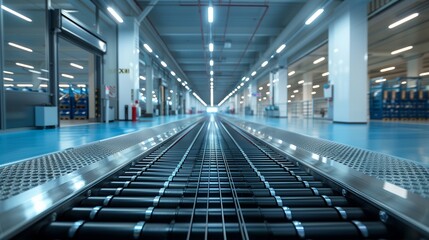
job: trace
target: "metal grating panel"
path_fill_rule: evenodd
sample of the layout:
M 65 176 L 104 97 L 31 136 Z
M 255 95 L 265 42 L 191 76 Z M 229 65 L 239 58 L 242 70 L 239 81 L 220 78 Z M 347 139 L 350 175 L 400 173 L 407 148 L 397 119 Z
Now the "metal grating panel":
M 81 168 L 89 165 L 144 141 L 151 138 L 155 138 L 158 140 L 163 140 L 194 123 L 196 120 L 184 120 L 172 130 L 161 135 L 153 136 L 147 130 L 143 130 L 123 136 L 113 138 L 106 140 L 93 143 L 76 148 L 45 155 L 2 167 L 0 167 L 0 200 L 4 200 L 18 194 L 40 185 L 46 182 L 73 172 Z
M 429 168 L 407 159 L 400 158 L 380 153 L 370 151 L 349 146 L 321 139 L 310 137 L 284 130 L 269 127 L 259 124 L 241 121 L 230 118 L 228 120 L 234 123 L 241 128 L 251 134 L 259 138 L 269 142 L 275 139 L 280 139 L 308 151 L 330 159 L 343 164 L 358 171 L 384 181 L 389 182 L 421 196 L 425 198 L 429 198 Z

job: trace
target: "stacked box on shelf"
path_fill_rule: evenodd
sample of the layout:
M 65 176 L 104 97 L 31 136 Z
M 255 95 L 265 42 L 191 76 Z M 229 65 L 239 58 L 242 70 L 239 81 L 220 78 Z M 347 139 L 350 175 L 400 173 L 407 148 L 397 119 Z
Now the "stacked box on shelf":
M 420 120 L 422 120 L 426 118 L 426 109 L 425 92 L 422 90 L 418 90 L 420 91 L 416 92 L 416 118 Z
M 87 119 L 88 117 L 88 99 L 87 95 L 81 95 L 77 98 L 76 102 L 74 115 L 76 119 Z
M 72 119 L 72 114 L 71 116 L 72 108 L 72 103 L 71 99 L 69 95 L 67 95 L 61 98 L 59 106 L 60 110 L 60 118 L 65 120 L 66 119 Z
M 372 86 L 371 89 L 369 98 L 370 104 L 370 118 L 373 119 L 381 119 L 384 117 L 383 114 L 383 110 L 384 100 L 382 94 L 382 90 L 381 85 L 376 85 L 378 86 Z

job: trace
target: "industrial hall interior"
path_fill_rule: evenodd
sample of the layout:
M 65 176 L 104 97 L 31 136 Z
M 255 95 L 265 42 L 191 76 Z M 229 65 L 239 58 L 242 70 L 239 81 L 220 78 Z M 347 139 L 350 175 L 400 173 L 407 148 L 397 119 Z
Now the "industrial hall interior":
M 0 104 L 0 240 L 111 239 L 115 240 L 158 239 L 243 239 L 314 239 L 429 240 L 429 0 L 0 0 Z

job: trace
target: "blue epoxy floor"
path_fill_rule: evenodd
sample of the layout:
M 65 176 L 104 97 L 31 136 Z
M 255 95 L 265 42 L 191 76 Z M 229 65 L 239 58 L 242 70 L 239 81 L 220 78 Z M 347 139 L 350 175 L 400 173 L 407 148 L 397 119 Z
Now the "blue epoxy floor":
M 327 120 L 319 119 L 283 118 L 268 118 L 252 116 L 233 116 L 235 117 L 254 122 L 302 134 L 309 136 L 316 137 L 356 147 L 386 154 L 403 158 L 422 163 L 424 165 L 429 167 L 429 122 L 415 123 L 391 122 L 372 121 L 367 124 L 345 124 L 333 123 Z
M 149 118 L 145 118 L 138 122 L 131 122 L 119 121 L 107 124 L 101 123 L 61 127 L 55 129 L 33 130 L 27 130 L 8 132 L 0 132 L 0 166 L 12 162 L 53 152 L 64 150 L 68 148 L 75 147 L 96 141 L 132 132 L 143 129 L 152 127 L 186 118 L 196 116 L 194 115 L 181 115 L 177 116 L 161 117 Z

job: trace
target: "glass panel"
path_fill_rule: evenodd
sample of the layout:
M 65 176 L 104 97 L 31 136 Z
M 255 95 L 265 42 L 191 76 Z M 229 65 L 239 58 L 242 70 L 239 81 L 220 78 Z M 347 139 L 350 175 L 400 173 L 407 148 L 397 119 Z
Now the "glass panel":
M 88 31 L 96 32 L 96 19 L 95 15 L 96 9 L 95 5 L 89 0 L 51 0 L 51 6 L 55 9 L 61 9 L 63 13 L 72 19 L 80 25 L 85 27 Z

